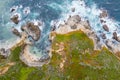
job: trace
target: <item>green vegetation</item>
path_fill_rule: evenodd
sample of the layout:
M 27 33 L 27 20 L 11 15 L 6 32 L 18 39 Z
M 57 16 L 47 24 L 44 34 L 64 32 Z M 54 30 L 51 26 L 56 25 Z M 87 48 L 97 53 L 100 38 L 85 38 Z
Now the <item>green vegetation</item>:
M 19 57 L 20 51 L 21 53 L 21 48 L 19 47 L 15 49 L 7 60 L 6 62 L 16 62 L 14 63 L 16 64 L 9 68 L 9 69 L 5 74 L 0 76 L 0 80 L 120 80 L 120 61 L 114 56 L 113 56 L 111 52 L 110 52 L 105 48 L 104 48 L 100 51 L 94 51 L 93 48 L 94 48 L 92 40 L 89 39 L 84 33 L 80 31 L 75 31 L 77 32 L 72 32 L 68 34 L 64 35 L 56 34 L 56 36 L 52 44 L 53 51 L 52 55 L 53 55 L 51 60 L 49 64 L 47 64 L 40 68 L 39 67 L 35 68 L 26 66 L 23 62 L 20 61 Z M 56 51 L 59 50 L 61 45 L 62 47 L 63 45 L 64 49 L 58 52 Z M 2 65 L 1 59 L 2 60 L 4 59 L 0 57 L 0 61 Z M 63 66 L 61 68 L 60 66 L 63 62 Z

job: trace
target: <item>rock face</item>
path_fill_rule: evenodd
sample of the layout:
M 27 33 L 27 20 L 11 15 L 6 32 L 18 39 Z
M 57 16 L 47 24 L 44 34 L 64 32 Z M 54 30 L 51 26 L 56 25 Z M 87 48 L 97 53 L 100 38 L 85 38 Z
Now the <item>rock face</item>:
M 107 25 L 103 25 L 103 29 L 108 32 L 109 32 L 109 29 Z
M 21 35 L 19 31 L 17 29 L 13 28 L 12 29 L 13 34 L 15 34 L 17 36 L 21 37 Z
M 11 19 L 15 24 L 18 24 L 20 20 L 19 21 L 19 17 L 18 14 L 16 14 L 12 16 Z
M 41 32 L 38 25 L 36 25 L 32 22 L 27 22 L 27 24 L 22 26 L 21 29 L 23 31 L 28 32 L 26 33 L 34 39 L 32 40 L 38 41 L 40 38 Z

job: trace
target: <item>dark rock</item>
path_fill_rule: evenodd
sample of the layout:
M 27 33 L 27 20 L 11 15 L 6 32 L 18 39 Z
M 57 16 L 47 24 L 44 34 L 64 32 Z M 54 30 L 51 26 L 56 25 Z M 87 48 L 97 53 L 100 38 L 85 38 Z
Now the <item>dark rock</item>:
M 101 12 L 99 17 L 101 18 L 104 18 L 108 16 L 108 14 L 106 10 L 103 10 L 102 13 Z
M 101 35 L 102 39 L 106 39 L 106 35 L 104 33 Z
M 117 33 L 115 31 L 113 34 L 113 39 L 117 40 Z
M 13 7 L 10 11 L 10 12 L 14 12 L 15 10 Z
M 13 28 L 12 30 L 13 34 L 15 34 L 17 36 L 21 37 L 21 35 L 19 31 L 17 29 Z
M 109 29 L 107 25 L 103 25 L 103 29 L 108 32 L 109 32 Z
M 6 53 L 5 48 L 1 48 L 0 51 L 0 53 L 5 53 L 5 51 Z
M 106 23 L 106 21 L 102 20 L 99 21 L 102 23 Z
M 16 24 L 20 23 L 19 22 L 19 17 L 16 13 L 16 15 L 13 15 L 11 18 L 12 21 Z
M 81 17 L 78 15 L 74 15 L 76 16 L 72 16 L 76 19 L 76 23 L 79 23 L 81 21 Z
M 120 42 L 120 36 L 117 36 L 117 33 L 115 32 L 114 31 L 113 36 L 112 38 L 119 42 Z
M 75 8 L 72 8 L 71 11 L 74 12 L 75 12 Z
M 89 21 L 90 20 L 85 21 L 87 22 L 87 25 L 84 25 L 85 28 L 90 30 L 91 28 Z
M 25 31 L 25 25 L 22 25 L 21 28 L 22 31 Z
M 105 43 L 107 47 L 111 50 L 113 49 L 111 45 L 109 45 L 109 40 L 105 40 L 107 41 Z
M 55 25 L 52 27 L 52 31 L 55 31 L 56 30 L 56 26 Z
M 27 22 L 27 24 L 22 26 L 21 29 L 22 30 L 26 32 L 27 32 L 27 34 L 31 36 L 33 39 L 33 40 L 38 41 L 40 39 L 41 31 L 42 30 L 40 30 L 38 25 L 34 25 L 34 23 L 32 22 Z

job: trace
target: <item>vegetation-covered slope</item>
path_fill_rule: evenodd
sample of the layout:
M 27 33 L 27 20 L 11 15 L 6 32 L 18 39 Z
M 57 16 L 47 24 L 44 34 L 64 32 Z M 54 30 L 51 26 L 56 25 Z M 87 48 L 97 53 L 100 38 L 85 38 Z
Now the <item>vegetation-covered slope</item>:
M 111 52 L 110 52 L 105 48 L 104 48 L 100 51 L 94 51 L 93 48 L 94 48 L 92 40 L 89 39 L 84 33 L 80 31 L 75 31 L 77 32 L 72 32 L 68 34 L 63 35 L 57 34 L 53 41 L 52 46 L 52 58 L 49 64 L 47 64 L 40 68 L 34 68 L 26 66 L 25 64 L 20 61 L 19 56 L 21 49 L 20 47 L 16 48 L 12 53 L 10 57 L 6 60 L 6 63 L 11 62 L 14 62 L 15 64 L 9 68 L 9 69 L 5 74 L 0 76 L 0 80 L 120 80 L 120 61 L 114 56 L 113 56 Z M 5 63 L 4 61 L 2 62 L 2 57 L 1 60 L 1 64 L 4 62 Z

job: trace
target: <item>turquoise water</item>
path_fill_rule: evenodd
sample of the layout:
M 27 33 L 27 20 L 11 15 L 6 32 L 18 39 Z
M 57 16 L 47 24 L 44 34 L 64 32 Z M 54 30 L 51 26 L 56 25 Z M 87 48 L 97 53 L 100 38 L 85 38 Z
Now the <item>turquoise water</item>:
M 35 46 L 33 47 L 31 47 L 31 52 L 41 56 L 42 55 L 47 55 L 46 49 L 49 49 L 51 44 L 48 39 L 48 36 L 50 32 L 51 27 L 50 25 L 52 21 L 57 20 L 60 22 L 61 21 L 67 18 L 67 16 L 77 14 L 79 14 L 82 18 L 87 19 L 90 21 L 90 24 L 93 30 L 99 35 L 100 35 L 100 32 L 103 32 L 107 34 L 107 38 L 111 38 L 112 37 L 111 35 L 112 33 L 105 32 L 102 28 L 98 17 L 99 11 L 100 8 L 104 8 L 104 9 L 108 10 L 110 16 L 107 19 L 107 24 L 110 25 L 110 31 L 112 32 L 119 26 L 120 16 L 119 17 L 120 12 L 119 7 L 120 1 L 117 0 L 102 0 L 104 1 L 96 0 L 87 0 L 80 2 L 79 1 L 75 0 L 3 0 L 5 1 L 0 1 L 0 10 L 2 10 L 2 12 L 0 12 L 0 33 L 0 40 L 2 43 L 0 43 L 0 47 L 3 47 L 4 45 L 3 43 L 6 43 L 7 40 L 10 43 L 15 43 L 15 42 L 18 38 L 12 34 L 11 29 L 13 26 L 19 29 L 20 25 L 21 24 L 26 22 L 24 21 L 33 20 L 40 20 L 44 22 L 44 25 L 42 31 L 41 38 L 39 41 L 35 42 Z M 16 11 L 22 15 L 22 20 L 20 24 L 19 25 L 15 25 L 11 22 L 9 18 L 10 17 L 10 13 L 9 9 L 13 6 L 18 6 L 18 7 L 22 6 L 23 7 L 17 10 L 19 11 Z M 26 17 L 22 12 L 25 7 L 30 7 L 30 9 L 31 13 Z M 74 13 L 70 12 L 70 11 L 72 7 L 74 7 L 76 8 L 76 12 Z M 80 7 L 80 3 L 81 3 L 85 5 L 85 7 L 81 6 Z M 120 33 L 120 31 L 118 28 L 118 33 Z M 117 1 L 117 3 L 115 2 Z M 114 20 L 111 20 L 112 19 Z M 2 42 L 3 41 L 5 42 Z

